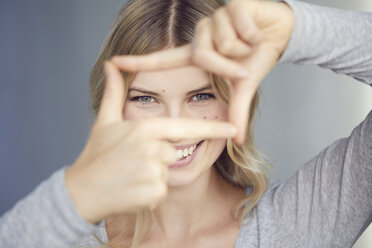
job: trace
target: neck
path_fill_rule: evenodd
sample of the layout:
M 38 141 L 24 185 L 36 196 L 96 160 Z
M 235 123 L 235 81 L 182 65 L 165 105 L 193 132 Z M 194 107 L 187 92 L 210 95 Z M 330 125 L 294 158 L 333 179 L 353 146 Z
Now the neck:
M 212 166 L 209 171 L 205 173 L 191 184 L 186 186 L 178 187 L 169 187 L 166 199 L 158 205 L 154 213 L 155 219 L 154 228 L 156 234 L 164 235 L 168 237 L 180 237 L 191 236 L 203 229 L 217 224 L 217 222 L 232 220 L 232 212 L 233 208 L 237 202 L 244 194 L 244 192 L 229 184 L 219 176 L 215 168 Z

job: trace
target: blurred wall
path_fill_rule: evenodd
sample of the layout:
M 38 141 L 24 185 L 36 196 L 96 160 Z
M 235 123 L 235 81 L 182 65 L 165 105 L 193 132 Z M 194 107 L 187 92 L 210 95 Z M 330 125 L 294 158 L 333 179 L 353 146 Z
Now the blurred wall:
M 0 160 L 1 167 L 0 192 L 1 196 L 0 213 L 2 213 L 36 186 L 39 182 L 61 166 L 71 164 L 84 146 L 90 128 L 91 118 L 89 110 L 88 87 L 89 73 L 117 11 L 123 5 L 123 1 L 77 0 L 67 0 L 63 1 L 49 0 L 24 1 L 20 0 L 2 1 L 0 3 Z
M 32 1 L 10 0 L 1 0 L 0 5 L 0 196 L 0 215 L 36 187 L 38 183 L 62 166 L 71 164 L 84 146 L 93 119 L 89 109 L 88 87 L 89 73 L 116 13 L 125 1 L 121 0 L 104 1 L 100 0 L 36 0 Z M 267 155 L 282 179 L 286 179 L 302 164 L 307 161 L 336 139 L 349 135 L 352 130 L 366 115 L 372 107 L 372 91 L 369 87 L 344 76 L 337 75 L 332 72 L 313 67 L 282 65 L 274 69 L 263 82 L 260 109 L 256 122 L 256 133 L 257 143 L 263 153 Z M 318 0 L 317 4 L 372 11 L 372 4 L 366 0 L 348 1 L 344 0 L 322 1 Z M 355 247 L 364 248 L 371 247 L 372 241 L 367 236 Z

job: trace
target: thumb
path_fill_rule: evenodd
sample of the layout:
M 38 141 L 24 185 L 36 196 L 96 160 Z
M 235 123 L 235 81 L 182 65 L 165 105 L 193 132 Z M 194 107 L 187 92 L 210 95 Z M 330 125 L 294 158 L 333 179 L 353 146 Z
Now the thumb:
M 231 90 L 231 101 L 229 106 L 228 115 L 228 120 L 233 123 L 237 127 L 238 131 L 237 135 L 233 139 L 235 143 L 240 145 L 243 144 L 246 136 L 246 131 L 249 119 L 249 114 L 252 100 L 257 90 L 258 84 L 253 78 L 242 80 L 238 81 L 240 82 L 235 82 Z
M 106 61 L 104 65 L 105 79 L 105 84 L 104 91 L 102 99 L 98 113 L 95 125 L 106 125 L 114 123 L 123 121 L 122 110 L 125 101 L 124 96 L 124 81 L 122 76 L 119 70 L 114 63 L 110 61 Z
M 233 86 L 230 106 L 229 107 L 229 121 L 235 124 L 238 129 L 238 133 L 234 140 L 236 144 L 242 144 L 245 139 L 251 105 L 251 102 L 261 82 L 267 74 L 275 65 L 279 57 L 279 55 L 273 47 L 261 45 L 257 47 L 255 51 L 248 58 L 243 61 L 243 64 L 249 76 L 244 79 L 234 81 Z

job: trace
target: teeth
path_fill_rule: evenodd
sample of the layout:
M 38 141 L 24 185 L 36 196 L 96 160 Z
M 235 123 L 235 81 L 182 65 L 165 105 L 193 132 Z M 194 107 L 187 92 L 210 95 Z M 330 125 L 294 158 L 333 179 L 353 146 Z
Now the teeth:
M 191 155 L 194 149 L 195 148 L 191 147 L 188 149 L 188 155 Z
M 182 150 L 177 150 L 177 158 L 180 159 L 183 157 L 183 153 Z
M 180 159 L 181 159 L 190 155 L 193 153 L 197 146 L 196 144 L 188 148 L 186 148 L 182 150 L 180 149 L 181 150 L 177 150 L 177 158 Z
M 187 148 L 183 150 L 183 156 L 185 157 L 189 155 L 188 150 Z

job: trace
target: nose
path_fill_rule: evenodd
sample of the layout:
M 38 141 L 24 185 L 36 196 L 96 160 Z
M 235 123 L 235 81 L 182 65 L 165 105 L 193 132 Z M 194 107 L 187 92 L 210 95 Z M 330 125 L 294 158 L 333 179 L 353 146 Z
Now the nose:
M 164 117 L 173 118 L 187 118 L 191 117 L 190 114 L 188 114 L 185 108 L 182 104 L 174 104 L 170 105 L 167 105 L 167 107 L 165 109 Z M 178 139 L 174 138 L 175 139 L 168 139 L 168 140 L 170 143 L 177 144 L 181 143 L 182 139 Z
M 190 117 L 190 116 L 185 109 L 185 107 L 181 104 L 172 104 L 167 106 L 165 112 L 165 117 L 172 118 L 186 118 Z

